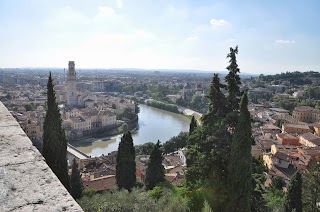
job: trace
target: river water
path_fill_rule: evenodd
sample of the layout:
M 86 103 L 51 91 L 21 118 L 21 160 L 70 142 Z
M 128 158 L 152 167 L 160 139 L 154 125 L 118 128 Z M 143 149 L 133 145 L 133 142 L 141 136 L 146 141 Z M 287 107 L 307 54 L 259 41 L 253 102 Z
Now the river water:
M 145 105 L 140 105 L 139 122 L 139 127 L 132 134 L 134 145 L 145 144 L 143 143 L 151 142 L 156 143 L 158 139 L 163 143 L 171 138 L 171 137 L 176 136 L 182 131 L 188 131 L 189 129 L 190 120 L 186 117 L 182 115 L 162 110 Z M 98 156 L 103 154 L 107 154 L 118 149 L 119 141 L 120 143 L 121 136 L 116 136 L 110 139 L 102 140 L 97 139 L 96 141 L 92 142 L 83 142 L 71 143 L 81 151 L 88 155 L 93 156 Z

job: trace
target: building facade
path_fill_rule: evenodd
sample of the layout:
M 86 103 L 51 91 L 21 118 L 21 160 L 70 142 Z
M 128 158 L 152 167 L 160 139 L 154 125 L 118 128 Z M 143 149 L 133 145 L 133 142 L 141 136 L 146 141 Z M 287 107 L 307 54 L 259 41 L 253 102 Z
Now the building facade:
M 318 122 L 320 121 L 320 110 L 312 108 L 313 107 L 305 106 L 299 106 L 294 109 L 292 114 L 293 118 L 299 121 L 305 122 L 309 123 Z

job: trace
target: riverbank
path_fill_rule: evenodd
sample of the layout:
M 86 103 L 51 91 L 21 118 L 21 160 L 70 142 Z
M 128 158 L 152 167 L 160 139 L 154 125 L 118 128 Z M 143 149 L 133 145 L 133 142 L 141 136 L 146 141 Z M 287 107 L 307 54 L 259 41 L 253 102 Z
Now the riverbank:
M 86 136 L 75 139 L 70 139 L 70 143 L 83 142 L 93 142 L 99 140 L 108 140 L 116 138 L 119 136 L 121 136 L 127 131 L 131 131 L 133 132 L 138 129 L 138 116 L 135 117 L 135 118 L 118 126 L 115 127 L 117 128 L 107 129 L 107 130 L 102 128 L 97 130 L 95 133 L 87 134 Z
M 175 113 L 179 113 L 179 111 L 177 105 L 173 104 L 170 104 L 154 100 L 150 100 L 146 102 L 146 105 L 157 108 L 163 110 Z
M 138 124 L 137 128 L 131 131 L 134 145 L 138 145 L 150 142 L 155 143 L 160 139 L 160 142 L 164 142 L 177 135 L 182 131 L 188 131 L 189 129 L 190 119 L 180 113 L 180 114 L 170 112 L 159 109 L 145 105 L 146 104 L 140 104 L 140 110 Z M 79 141 L 81 142 L 72 142 L 71 144 L 81 151 L 90 156 L 96 156 L 109 153 L 117 150 L 122 134 L 118 135 L 106 136 L 99 138 L 84 138 Z
M 203 115 L 203 114 L 200 113 L 190 109 L 182 107 L 179 106 L 179 109 L 185 116 L 190 117 L 194 116 L 197 121 L 197 124 L 200 125 L 201 125 L 201 119 Z
M 95 138 L 89 137 L 91 138 L 85 138 L 70 142 L 71 144 L 76 142 L 77 143 L 90 143 L 98 141 L 104 141 L 111 140 L 115 139 L 120 138 L 123 136 L 124 132 L 121 133 L 116 135 L 108 136 L 99 138 Z M 137 127 L 131 130 L 129 130 L 133 133 L 137 131 L 138 129 L 138 125 Z

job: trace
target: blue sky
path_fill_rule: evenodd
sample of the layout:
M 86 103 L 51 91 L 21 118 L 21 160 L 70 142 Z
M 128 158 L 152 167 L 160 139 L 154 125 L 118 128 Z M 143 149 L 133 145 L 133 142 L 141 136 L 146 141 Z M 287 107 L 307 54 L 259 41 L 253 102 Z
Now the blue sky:
M 166 0 L 63 0 L 0 0 L 0 67 L 66 67 L 69 60 L 75 60 L 76 68 L 155 68 L 178 69 L 196 69 L 212 71 L 224 71 L 228 63 L 226 56 L 231 46 L 239 45 L 238 63 L 242 72 L 257 73 L 278 73 L 288 71 L 305 71 L 309 70 L 320 71 L 320 1 L 314 0 L 243 0 L 239 1 L 179 0 L 172 1 Z

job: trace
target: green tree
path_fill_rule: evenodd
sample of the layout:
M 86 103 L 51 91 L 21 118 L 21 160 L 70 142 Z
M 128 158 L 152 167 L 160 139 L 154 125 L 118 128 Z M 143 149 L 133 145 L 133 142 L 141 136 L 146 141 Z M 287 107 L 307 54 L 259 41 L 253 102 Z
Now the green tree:
M 171 153 L 185 147 L 187 144 L 188 136 L 188 132 L 180 132 L 178 136 L 174 136 L 167 141 L 162 145 L 164 154 L 168 154 Z
M 303 182 L 302 193 L 303 207 L 304 211 L 309 211 L 316 212 L 320 211 L 320 204 L 319 206 L 320 198 L 320 168 L 320 160 L 318 157 L 317 159 L 313 158 L 314 159 L 311 159 L 304 174 L 303 175 Z
M 302 212 L 302 177 L 299 171 L 297 171 L 292 178 L 288 187 L 288 192 L 286 193 L 285 200 L 285 210 L 286 212 L 290 212 L 294 210 L 294 208 L 296 212 Z
M 67 161 L 67 140 L 64 129 L 62 127 L 62 121 L 55 95 L 54 87 L 50 71 L 47 87 L 47 102 L 48 110 L 47 108 L 43 129 L 44 127 L 43 140 L 43 155 L 46 160 L 46 162 L 68 191 L 70 190 L 70 185 L 68 172 Z
M 135 173 L 136 169 L 135 158 L 135 150 L 133 144 L 133 140 L 130 132 L 129 131 L 123 135 L 119 144 L 117 156 L 116 161 L 117 162 L 116 167 L 116 182 L 119 188 L 120 189 L 124 188 L 131 192 L 131 191 L 134 186 L 136 182 L 136 177 Z
M 264 184 L 266 179 L 265 173 L 267 169 L 264 164 L 263 161 L 262 157 L 257 158 L 253 156 L 252 157 L 252 173 L 253 181 L 251 195 L 251 211 L 254 212 L 261 211 L 265 211 L 267 207 L 266 204 L 267 203 L 263 195 L 265 192 L 265 188 Z
M 193 115 L 190 123 L 189 131 L 189 135 L 191 135 L 194 130 L 197 126 L 197 123 L 194 117 Z
M 162 164 L 163 158 L 160 143 L 159 139 L 151 153 L 149 161 L 147 166 L 146 173 L 145 181 L 146 187 L 148 190 L 152 189 L 159 183 L 164 181 L 164 168 Z
M 228 92 L 227 95 L 227 102 L 226 107 L 229 113 L 228 116 L 228 125 L 232 128 L 236 126 L 237 116 L 237 112 L 239 108 L 240 96 L 241 94 L 239 85 L 241 84 L 240 77 L 238 73 L 240 73 L 240 69 L 238 67 L 237 63 L 236 56 L 238 53 L 238 46 L 237 46 L 233 49 L 231 46 L 230 51 L 226 58 L 230 58 L 229 63 L 230 63 L 228 67 L 226 69 L 230 70 L 228 74 L 225 78 L 225 82 L 227 83 L 227 87 L 226 88 Z
M 224 85 L 220 83 L 220 80 L 218 74 L 214 74 L 212 81 L 210 85 L 210 89 L 209 93 L 207 97 L 209 101 L 208 113 L 203 116 L 202 120 L 203 126 L 211 128 L 217 123 L 221 124 L 217 121 L 226 116 L 226 99 L 224 95 L 221 91 L 221 89 L 225 87 Z
M 283 177 L 279 176 L 274 176 L 272 179 L 272 187 L 276 188 L 274 189 L 282 190 L 285 185 Z
M 215 74 L 210 85 L 209 95 L 207 97 L 209 100 L 209 106 L 208 113 L 202 117 L 202 126 L 195 129 L 193 133 L 189 136 L 186 156 L 187 160 L 187 168 L 186 178 L 188 190 L 191 191 L 197 190 L 199 194 L 196 197 L 194 194 L 189 203 L 190 209 L 193 211 L 202 211 L 201 207 L 206 199 L 214 211 L 223 211 L 225 208 L 227 196 L 227 192 L 226 188 L 228 183 L 228 170 L 227 170 L 230 153 L 230 148 L 231 138 L 227 130 L 225 122 L 226 112 L 226 100 L 224 94 L 220 91 L 223 87 L 217 74 Z M 204 187 L 208 192 L 202 192 Z
M 25 104 L 24 106 L 27 112 L 28 111 L 32 111 L 33 110 L 33 106 L 30 104 Z
M 213 212 L 213 211 L 207 201 L 204 202 L 204 208 L 203 206 L 202 212 Z
M 74 199 L 78 199 L 81 198 L 83 189 L 83 184 L 81 179 L 81 175 L 79 169 L 78 170 L 78 165 L 75 159 L 73 161 L 72 168 L 72 172 L 70 180 L 71 194 Z
M 248 110 L 248 99 L 246 91 L 242 97 L 240 105 L 240 115 L 234 132 L 233 137 L 231 148 L 231 154 L 229 168 L 229 183 L 230 183 L 228 211 L 250 211 L 251 199 L 251 191 L 253 179 L 252 178 L 252 161 L 251 148 L 252 140 L 251 127 L 250 114 Z

